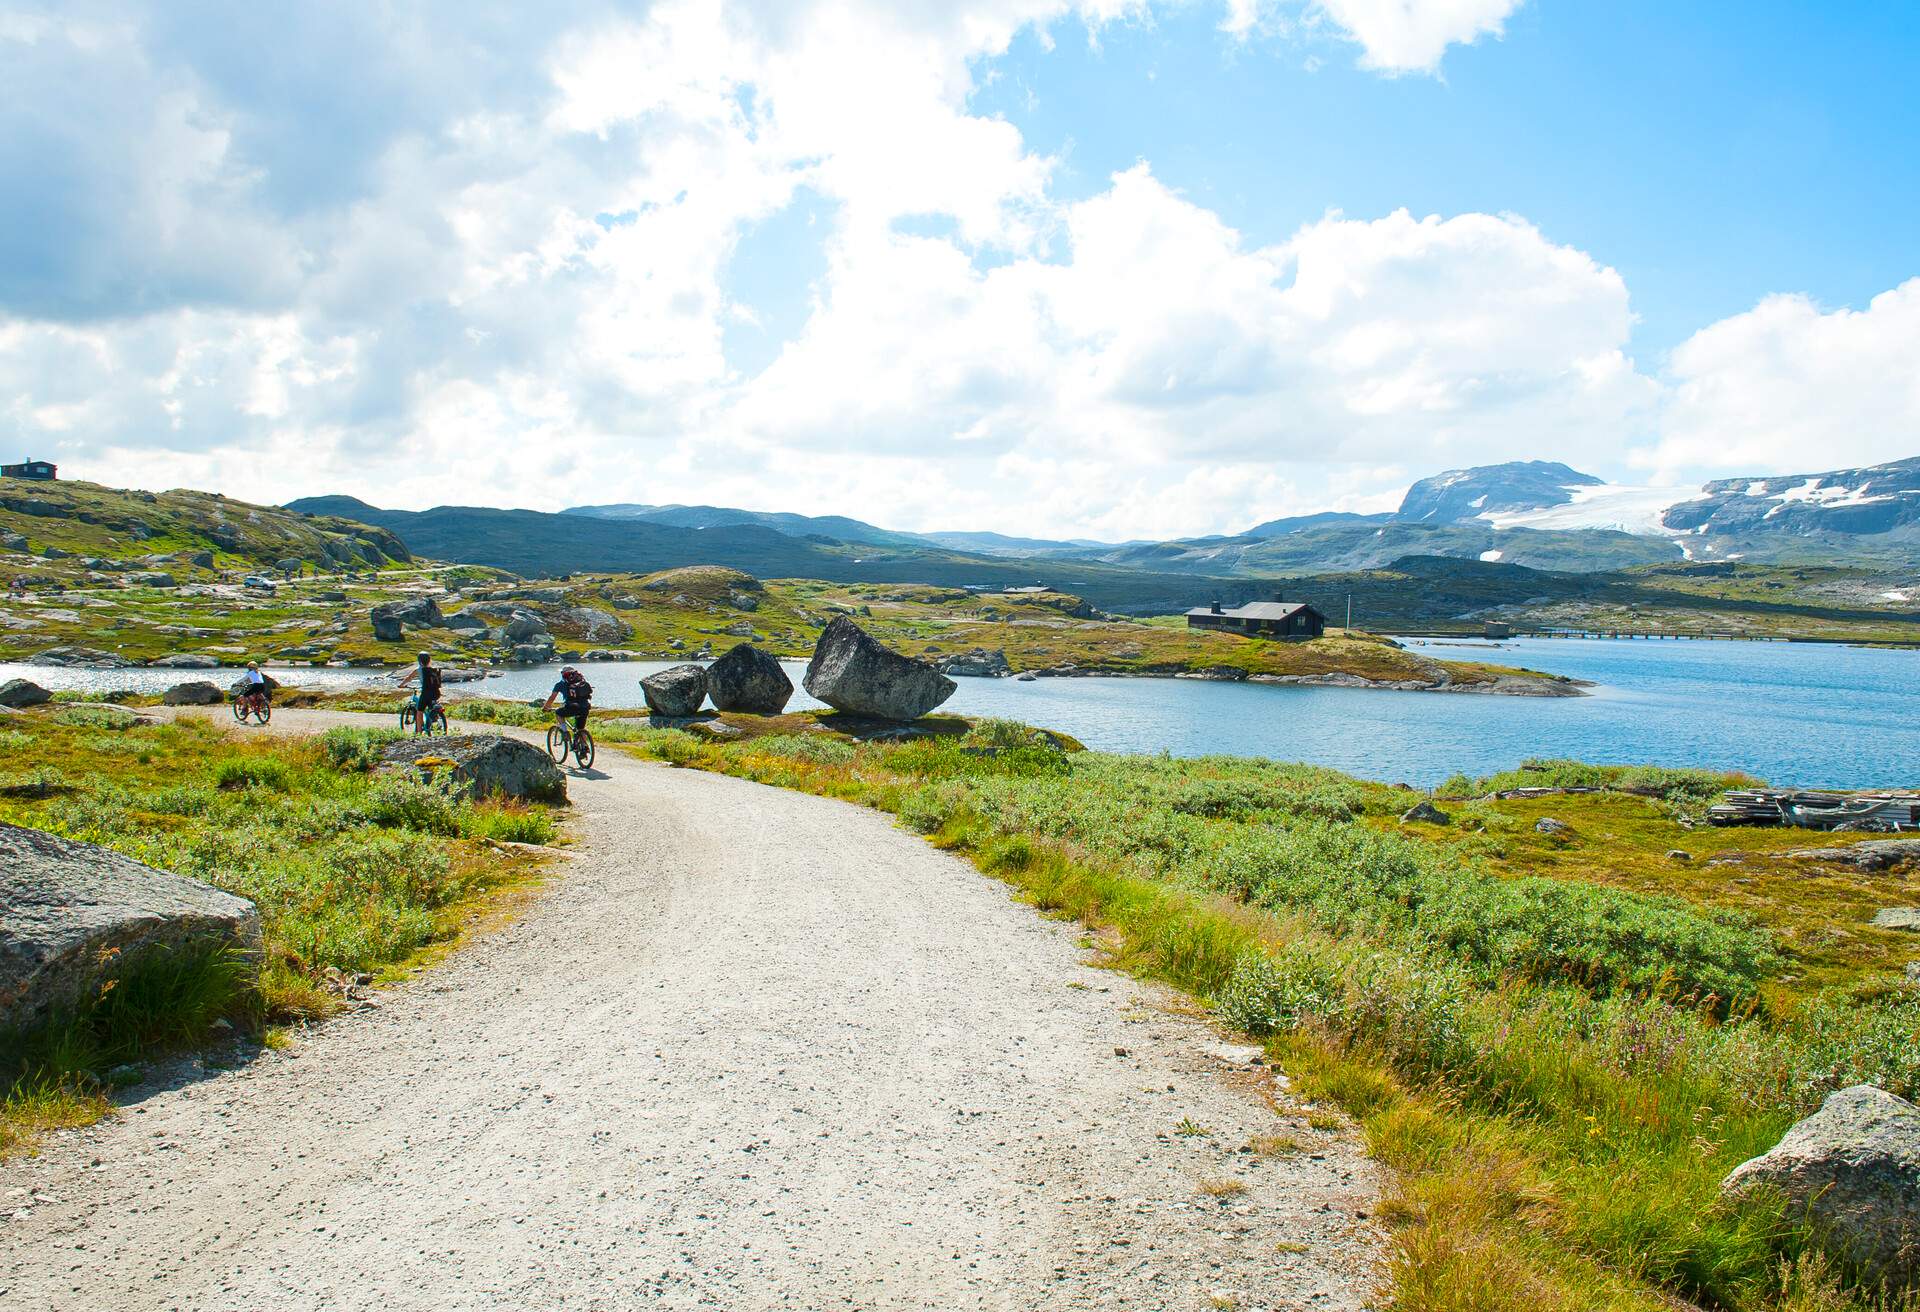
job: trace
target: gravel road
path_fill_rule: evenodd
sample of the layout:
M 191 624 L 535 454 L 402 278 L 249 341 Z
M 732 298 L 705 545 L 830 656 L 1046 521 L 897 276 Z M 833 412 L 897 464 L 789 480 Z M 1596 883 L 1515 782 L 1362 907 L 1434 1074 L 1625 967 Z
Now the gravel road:
M 129 1091 L 117 1118 L 51 1139 L 39 1157 L 0 1167 L 0 1306 L 42 1309 L 1007 1309 L 1364 1308 L 1374 1281 L 1376 1171 L 1348 1134 L 1310 1130 L 1278 1081 L 1167 996 L 1090 965 L 1078 931 L 1010 900 L 1007 889 L 864 808 L 602 752 L 596 776 L 571 779 L 578 853 L 521 919 L 277 1053 Z M 1303 1145 L 1284 1157 L 1243 1152 L 1251 1137 L 1279 1134 Z M 283 711 L 273 727 L 299 731 L 347 716 Z

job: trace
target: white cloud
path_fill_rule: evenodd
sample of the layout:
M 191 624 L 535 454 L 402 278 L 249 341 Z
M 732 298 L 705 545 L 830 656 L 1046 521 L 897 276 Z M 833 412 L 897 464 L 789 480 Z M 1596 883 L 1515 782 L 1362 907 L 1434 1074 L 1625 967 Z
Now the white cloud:
M 1506 19 L 1526 0 L 1314 0 L 1315 9 L 1330 19 L 1362 47 L 1361 66 L 1391 74 L 1436 71 L 1449 45 L 1473 43 L 1483 36 L 1502 36 Z
M 1823 310 L 1804 295 L 1779 295 L 1701 330 L 1675 350 L 1668 370 L 1672 386 L 1659 443 L 1641 462 L 1662 473 L 1703 468 L 1725 473 L 1800 473 L 1877 463 L 1914 455 L 1920 440 L 1920 277 L 1874 297 L 1865 310 Z

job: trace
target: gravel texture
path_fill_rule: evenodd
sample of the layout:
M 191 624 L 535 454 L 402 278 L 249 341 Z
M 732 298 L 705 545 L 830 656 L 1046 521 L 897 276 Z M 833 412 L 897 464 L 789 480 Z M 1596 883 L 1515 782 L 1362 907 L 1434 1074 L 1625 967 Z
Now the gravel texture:
M 0 1305 L 53 1309 L 1009 1309 L 1362 1309 L 1374 1285 L 1376 1171 L 1349 1133 L 1309 1130 L 1284 1084 L 1169 996 L 1088 964 L 1080 930 L 1011 901 L 1005 888 L 864 808 L 604 752 L 598 770 L 570 777 L 578 854 L 522 918 L 353 1013 L 227 1071 L 188 1065 L 129 1093 L 118 1118 L 49 1140 L 41 1156 L 0 1167 Z M 1303 1151 L 1270 1157 L 1241 1150 L 1256 1135 L 1290 1135 Z M 308 729 L 350 717 L 287 711 L 273 729 Z

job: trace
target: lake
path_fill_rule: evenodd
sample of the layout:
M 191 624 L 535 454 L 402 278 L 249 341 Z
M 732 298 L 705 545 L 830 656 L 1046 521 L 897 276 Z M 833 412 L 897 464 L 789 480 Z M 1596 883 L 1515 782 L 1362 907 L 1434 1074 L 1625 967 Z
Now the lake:
M 1123 678 L 1015 680 L 961 679 L 948 711 L 1013 718 L 1070 733 L 1093 748 L 1121 752 L 1255 755 L 1325 764 L 1369 778 L 1430 785 L 1457 771 L 1491 773 L 1531 756 L 1561 756 L 1608 763 L 1651 763 L 1745 770 L 1776 783 L 1810 786 L 1920 786 L 1920 652 L 1786 643 L 1532 639 L 1492 644 L 1407 640 L 1432 656 L 1526 666 L 1597 683 L 1586 698 L 1544 699 Z M 22 675 L 54 688 L 155 691 L 192 677 L 231 682 L 232 671 L 92 671 L 0 666 L 0 681 Z M 640 706 L 639 680 L 667 663 L 636 662 L 585 666 L 601 707 Z M 481 684 L 448 685 L 451 689 L 526 700 L 545 696 L 558 667 L 510 670 Z M 273 671 L 286 684 L 339 689 L 392 681 L 362 670 L 294 669 Z M 793 709 L 818 705 L 799 691 Z M 803 664 L 786 666 L 797 687 Z

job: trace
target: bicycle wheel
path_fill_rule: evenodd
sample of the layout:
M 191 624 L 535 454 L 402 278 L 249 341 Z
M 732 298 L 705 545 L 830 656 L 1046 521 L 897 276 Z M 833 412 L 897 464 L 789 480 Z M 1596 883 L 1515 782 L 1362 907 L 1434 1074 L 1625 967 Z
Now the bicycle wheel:
M 437 733 L 443 735 L 450 733 L 447 715 L 442 707 L 436 706 L 429 717 L 427 732 L 431 734 Z
M 574 753 L 580 768 L 585 769 L 592 767 L 595 754 L 595 745 L 591 735 L 583 729 L 576 736 L 574 744 Z
M 235 698 L 231 706 L 232 713 L 237 722 L 244 724 L 247 719 L 247 709 L 245 701 L 239 698 Z
M 566 730 L 555 724 L 547 729 L 546 748 L 551 760 L 556 764 L 565 764 L 570 748 L 569 737 Z
M 271 714 L 271 703 L 266 701 L 261 701 L 256 705 L 254 713 L 258 723 L 263 725 L 269 722 Z
M 399 712 L 399 728 L 402 733 L 408 733 L 412 731 L 415 723 L 416 713 L 414 706 L 410 703 L 403 706 Z

